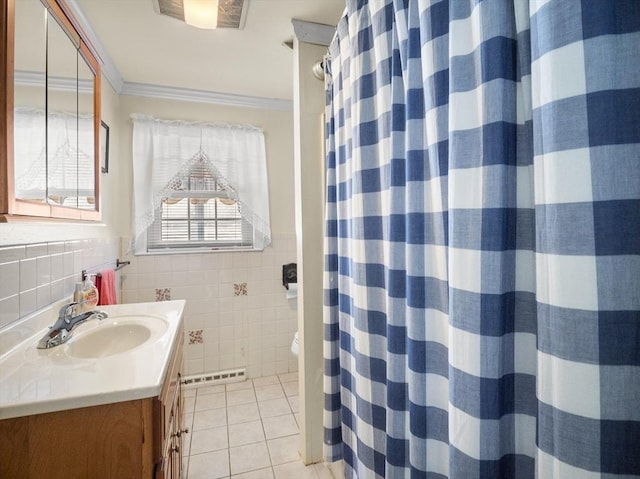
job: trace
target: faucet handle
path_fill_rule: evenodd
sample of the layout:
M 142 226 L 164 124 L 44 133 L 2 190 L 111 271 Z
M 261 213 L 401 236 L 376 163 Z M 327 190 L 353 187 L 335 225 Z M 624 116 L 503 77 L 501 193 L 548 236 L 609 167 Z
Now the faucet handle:
M 76 302 L 71 302 L 64 305 L 63 305 L 59 311 L 59 319 L 63 319 L 66 323 L 70 323 L 70 318 L 73 314 L 75 307 L 78 303 Z
M 93 317 L 97 318 L 100 321 L 108 317 L 108 313 L 104 311 L 94 311 L 93 313 Z

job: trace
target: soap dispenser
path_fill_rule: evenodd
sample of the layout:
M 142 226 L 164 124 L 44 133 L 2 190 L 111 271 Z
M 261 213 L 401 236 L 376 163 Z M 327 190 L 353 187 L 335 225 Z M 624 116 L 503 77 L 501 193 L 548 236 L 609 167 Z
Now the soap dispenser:
M 82 310 L 87 311 L 93 309 L 97 306 L 99 298 L 98 290 L 91 278 L 91 276 L 96 276 L 87 274 L 86 278 L 83 285 L 82 294 Z

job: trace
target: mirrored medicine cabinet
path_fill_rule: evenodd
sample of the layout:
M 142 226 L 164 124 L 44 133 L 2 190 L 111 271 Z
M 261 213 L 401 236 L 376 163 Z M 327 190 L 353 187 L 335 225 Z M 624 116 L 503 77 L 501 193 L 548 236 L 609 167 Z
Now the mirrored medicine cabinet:
M 32 218 L 57 218 L 71 220 L 100 220 L 99 186 L 100 78 L 100 65 L 90 45 L 64 0 L 0 0 L 3 43 L 0 55 L 0 72 L 4 81 L 4 94 L 0 101 L 3 113 L 0 123 L 0 141 L 2 149 L 0 160 L 0 221 L 22 220 Z

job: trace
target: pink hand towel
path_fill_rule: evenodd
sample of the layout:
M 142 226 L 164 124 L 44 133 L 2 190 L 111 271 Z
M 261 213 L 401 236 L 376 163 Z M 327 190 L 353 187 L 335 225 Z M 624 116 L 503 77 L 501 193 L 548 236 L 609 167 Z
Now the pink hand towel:
M 117 298 L 115 284 L 115 270 L 110 269 L 99 272 L 101 273 L 96 278 L 96 284 L 99 294 L 98 305 L 104 305 L 117 304 Z

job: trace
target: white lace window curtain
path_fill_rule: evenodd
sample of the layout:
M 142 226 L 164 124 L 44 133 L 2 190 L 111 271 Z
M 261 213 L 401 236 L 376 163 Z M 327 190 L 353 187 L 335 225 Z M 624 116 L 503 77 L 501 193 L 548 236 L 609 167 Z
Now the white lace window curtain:
M 16 107 L 14 111 L 14 157 L 20 160 L 15 162 L 16 197 L 22 199 L 43 200 L 47 195 L 50 199 L 57 198 L 94 197 L 94 189 L 93 116 L 59 111 L 48 111 L 27 107 Z
M 138 252 L 146 252 L 145 232 L 155 219 L 155 212 L 160 206 L 162 199 L 170 194 L 174 178 L 187 168 L 190 161 L 197 156 L 205 156 L 216 175 L 218 182 L 225 185 L 230 198 L 238 201 L 242 217 L 252 225 L 254 230 L 253 249 L 264 249 L 271 241 L 269 210 L 268 183 L 264 135 L 261 129 L 248 125 L 230 125 L 174 120 L 163 120 L 143 115 L 132 115 L 134 125 L 133 136 L 133 207 L 134 211 L 131 248 Z

